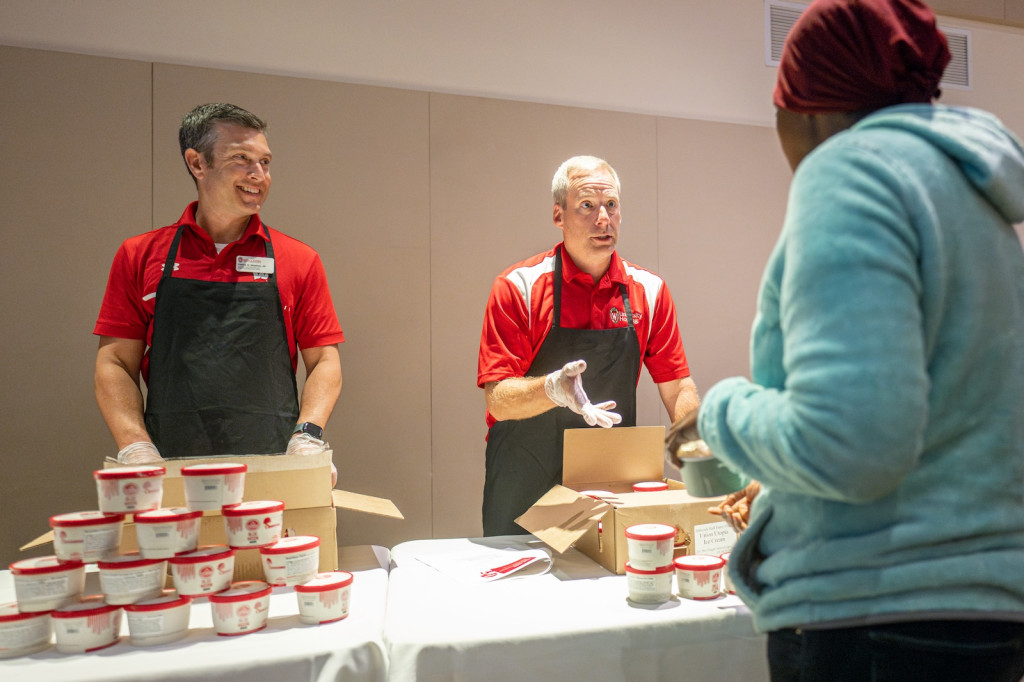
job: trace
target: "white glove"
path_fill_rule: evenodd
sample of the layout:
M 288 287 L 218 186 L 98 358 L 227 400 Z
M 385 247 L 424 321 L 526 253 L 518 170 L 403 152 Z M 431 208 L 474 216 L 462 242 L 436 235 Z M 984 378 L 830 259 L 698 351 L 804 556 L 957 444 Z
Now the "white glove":
M 118 463 L 134 465 L 142 465 L 161 462 L 164 460 L 153 443 L 145 441 L 133 443 L 120 450 L 116 456 Z
M 285 455 L 314 455 L 329 449 L 329 444 L 306 433 L 297 433 L 292 435 L 288 443 Z M 338 472 L 332 460 L 331 464 L 332 488 L 337 484 Z
M 586 368 L 586 363 L 583 359 L 567 363 L 562 369 L 547 375 L 545 379 L 545 391 L 549 398 L 557 405 L 568 408 L 574 412 L 583 416 L 586 423 L 591 426 L 597 425 L 606 428 L 621 422 L 621 415 L 611 411 L 617 404 L 613 401 L 602 402 L 596 405 L 592 404 L 583 388 L 580 375 Z

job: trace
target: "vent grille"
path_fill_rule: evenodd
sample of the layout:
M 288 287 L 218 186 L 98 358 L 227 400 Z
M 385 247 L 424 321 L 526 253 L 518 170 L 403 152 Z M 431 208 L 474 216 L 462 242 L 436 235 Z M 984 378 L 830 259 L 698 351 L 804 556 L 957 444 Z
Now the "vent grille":
M 791 28 L 808 5 L 777 0 L 765 0 L 765 66 L 778 66 L 785 40 Z M 940 25 L 939 28 L 946 36 L 952 58 L 943 75 L 941 86 L 956 89 L 971 90 L 971 59 L 970 30 L 947 28 Z

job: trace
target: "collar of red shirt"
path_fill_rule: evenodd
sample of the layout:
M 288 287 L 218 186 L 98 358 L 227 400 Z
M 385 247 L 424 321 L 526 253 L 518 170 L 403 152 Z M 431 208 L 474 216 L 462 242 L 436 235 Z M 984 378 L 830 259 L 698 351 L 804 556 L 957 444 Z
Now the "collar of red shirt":
M 561 249 L 562 257 L 562 274 L 564 282 L 570 282 L 580 278 L 585 284 L 599 288 L 609 287 L 619 283 L 627 283 L 625 270 L 621 259 L 616 251 L 612 253 L 610 264 L 608 269 L 598 282 L 594 283 L 592 277 L 580 269 L 574 262 L 564 247 L 564 242 Z
M 179 224 L 183 223 L 188 226 L 198 235 L 210 240 L 209 234 L 196 223 L 195 214 L 198 205 L 198 201 L 194 201 L 188 205 L 177 223 Z M 254 214 L 251 218 L 245 230 L 238 241 L 243 241 L 255 235 L 267 240 L 266 229 L 262 229 L 264 227 L 258 214 Z

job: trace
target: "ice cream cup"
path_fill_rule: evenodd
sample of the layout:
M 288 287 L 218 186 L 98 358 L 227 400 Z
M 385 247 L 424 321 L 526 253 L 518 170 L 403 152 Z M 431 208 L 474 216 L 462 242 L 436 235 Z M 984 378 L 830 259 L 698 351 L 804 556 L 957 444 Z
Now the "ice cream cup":
M 122 534 L 124 515 L 119 513 L 110 514 L 99 511 L 84 511 L 55 515 L 50 518 L 50 525 L 54 532 L 54 554 L 60 561 L 80 561 L 87 564 L 118 555 Z
M 679 557 L 674 562 L 675 567 L 678 593 L 680 597 L 698 600 L 705 600 L 717 598 L 721 593 L 721 575 L 725 562 L 722 558 L 715 556 L 698 554 Z
M 628 561 L 635 569 L 644 570 L 653 570 L 672 564 L 674 552 L 674 541 L 676 534 L 676 527 L 665 524 L 648 523 L 629 526 L 625 530 L 627 545 Z
M 295 586 L 301 623 L 318 624 L 333 622 L 346 618 L 349 613 L 351 590 L 354 579 L 353 574 L 343 571 L 317 573 L 312 579 L 303 584 Z
M 269 610 L 270 598 L 272 587 L 262 581 L 245 581 L 234 583 L 229 590 L 209 596 L 212 611 L 214 628 L 217 635 L 224 636 L 231 636 L 247 634 L 261 630 L 266 626 Z
M 16 602 L 0 603 L 0 660 L 26 655 L 40 651 L 50 646 L 52 635 L 52 628 L 50 612 L 20 612 Z
M 283 538 L 274 544 L 259 548 L 266 581 L 273 586 L 291 586 L 306 582 L 315 576 L 319 568 L 319 556 L 320 538 L 315 536 L 295 536 Z
M 130 553 L 98 562 L 100 587 L 108 604 L 119 605 L 129 604 L 162 596 L 167 573 L 167 560 L 145 558 L 137 553 Z
M 202 511 L 197 510 L 193 511 L 184 507 L 160 508 L 134 515 L 136 535 L 141 555 L 146 558 L 169 558 L 176 555 L 197 550 Z
M 207 545 L 199 548 L 195 551 L 175 556 L 168 560 L 174 586 L 179 594 L 192 597 L 206 596 L 228 589 L 231 585 L 233 578 L 235 558 L 234 549 L 221 545 Z
M 273 544 L 281 539 L 284 502 L 278 501 L 248 501 L 237 504 L 224 506 L 222 512 L 224 519 L 228 545 L 235 549 L 255 548 Z
M 121 619 L 123 611 L 121 606 L 108 604 L 101 597 L 92 597 L 80 602 L 62 607 L 51 612 L 53 623 L 57 651 L 64 653 L 85 653 L 105 648 L 117 643 L 120 637 Z
M 37 612 L 48 611 L 80 601 L 85 583 L 85 565 L 80 562 L 61 562 L 53 555 L 20 560 L 13 563 L 9 567 L 14 581 L 15 593 L 19 609 L 23 612 Z
M 188 633 L 190 617 L 191 597 L 178 595 L 171 591 L 166 591 L 162 596 L 124 606 L 129 631 L 131 644 L 141 646 L 164 644 L 181 639 Z
M 226 505 L 241 503 L 244 492 L 244 480 L 248 465 L 241 463 L 206 463 L 182 467 L 181 472 L 184 483 L 186 506 L 193 510 L 217 510 Z
M 668 601 L 672 595 L 672 580 L 675 569 L 671 564 L 648 570 L 639 569 L 632 566 L 630 562 L 626 562 L 625 567 L 629 598 L 631 602 L 643 604 L 662 603 Z
M 166 468 L 161 466 L 128 466 L 93 471 L 97 487 L 100 511 L 107 513 L 134 513 L 159 508 L 162 498 L 162 484 Z

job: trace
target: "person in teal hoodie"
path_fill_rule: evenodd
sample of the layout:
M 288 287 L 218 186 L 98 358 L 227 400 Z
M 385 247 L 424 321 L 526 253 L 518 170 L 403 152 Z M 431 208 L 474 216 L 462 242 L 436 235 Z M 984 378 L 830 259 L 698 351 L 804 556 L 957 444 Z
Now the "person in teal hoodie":
M 1016 137 L 988 112 L 933 104 L 949 53 L 930 9 L 915 0 L 814 0 L 794 26 L 783 51 L 775 94 L 778 136 L 794 173 L 783 228 L 763 275 L 751 343 L 751 378 L 726 378 L 707 391 L 689 437 L 701 437 L 719 460 L 760 482 L 748 523 L 731 555 L 730 574 L 758 629 L 768 633 L 768 657 L 772 680 L 1017 680 L 1024 674 L 1024 257 L 1014 224 L 1024 221 L 1024 150 Z

